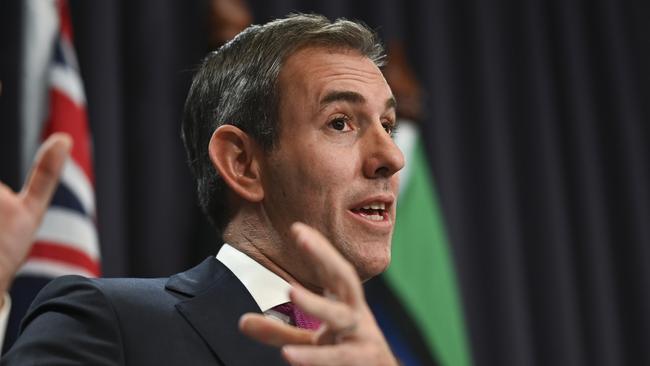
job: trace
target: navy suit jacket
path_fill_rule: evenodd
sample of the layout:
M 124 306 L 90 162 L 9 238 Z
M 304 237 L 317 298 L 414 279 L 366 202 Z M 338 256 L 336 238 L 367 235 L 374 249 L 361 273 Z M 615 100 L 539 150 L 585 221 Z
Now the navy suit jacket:
M 151 279 L 89 279 L 78 276 L 64 276 L 53 281 L 37 296 L 22 324 L 21 334 L 15 344 L 1 360 L 1 365 L 181 365 L 285 365 L 278 349 L 260 344 L 241 334 L 238 329 L 238 320 L 244 312 L 261 312 L 250 294 L 232 272 L 214 257 L 210 257 L 194 268 L 169 278 Z

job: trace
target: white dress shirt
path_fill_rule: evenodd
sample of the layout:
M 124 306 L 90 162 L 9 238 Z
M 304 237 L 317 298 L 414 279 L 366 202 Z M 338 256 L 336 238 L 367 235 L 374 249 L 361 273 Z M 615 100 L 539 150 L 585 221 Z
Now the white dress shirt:
M 4 343 L 4 338 L 8 321 L 10 311 L 11 307 L 11 299 L 8 293 L 4 293 L 4 303 L 0 310 L 0 350 Z
M 216 257 L 221 262 L 236 276 L 249 292 L 263 313 L 267 316 L 289 323 L 289 319 L 286 315 L 276 312 L 272 308 L 290 301 L 289 296 L 289 292 L 291 285 L 283 279 L 242 252 L 226 243 L 225 243 L 219 251 Z

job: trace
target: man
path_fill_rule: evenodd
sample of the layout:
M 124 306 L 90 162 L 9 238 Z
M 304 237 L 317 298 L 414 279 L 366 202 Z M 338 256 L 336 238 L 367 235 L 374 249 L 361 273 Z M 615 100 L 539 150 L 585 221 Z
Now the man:
M 182 133 L 192 170 L 196 175 L 200 204 L 226 241 L 217 255 L 186 272 L 164 279 L 88 279 L 70 276 L 57 279 L 38 296 L 23 323 L 22 335 L 3 359 L 2 364 L 40 363 L 109 365 L 122 364 L 173 364 L 273 365 L 282 363 L 324 365 L 392 365 L 397 364 L 364 299 L 360 282 L 384 271 L 390 260 L 390 243 L 395 215 L 398 173 L 404 164 L 402 154 L 390 138 L 395 125 L 395 100 L 378 67 L 383 59 L 383 51 L 372 32 L 360 24 L 342 20 L 332 23 L 320 16 L 295 15 L 260 26 L 252 26 L 205 59 L 195 77 L 186 102 Z

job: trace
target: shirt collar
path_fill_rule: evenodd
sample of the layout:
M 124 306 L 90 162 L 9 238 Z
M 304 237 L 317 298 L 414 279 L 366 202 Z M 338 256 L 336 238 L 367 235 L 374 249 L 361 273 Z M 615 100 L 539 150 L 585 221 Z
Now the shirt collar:
M 246 288 L 263 313 L 276 306 L 290 301 L 289 296 L 290 284 L 280 277 L 242 252 L 226 243 L 225 242 L 216 257 L 222 263 L 235 275 Z

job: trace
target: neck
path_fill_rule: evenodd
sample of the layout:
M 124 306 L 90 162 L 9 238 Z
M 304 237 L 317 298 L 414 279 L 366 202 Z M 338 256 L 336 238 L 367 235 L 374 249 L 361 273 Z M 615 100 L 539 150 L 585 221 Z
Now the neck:
M 232 219 L 225 229 L 223 236 L 224 241 L 248 256 L 279 276 L 292 285 L 297 283 L 312 290 L 317 290 L 314 286 L 310 286 L 299 280 L 292 273 L 292 269 L 287 266 L 293 262 L 285 260 L 293 255 L 286 255 L 289 253 L 295 254 L 295 248 L 293 249 L 284 243 L 275 229 L 269 223 L 259 219 L 258 215 L 246 215 L 237 213 Z

